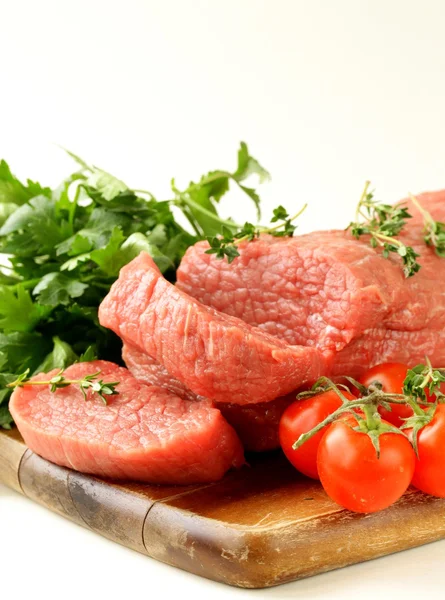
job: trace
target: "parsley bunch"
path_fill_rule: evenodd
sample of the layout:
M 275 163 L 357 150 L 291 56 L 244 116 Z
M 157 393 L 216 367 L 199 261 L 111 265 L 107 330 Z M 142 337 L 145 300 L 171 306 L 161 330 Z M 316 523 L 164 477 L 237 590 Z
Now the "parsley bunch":
M 363 235 L 370 235 L 370 244 L 373 248 L 382 247 L 384 258 L 388 258 L 390 253 L 396 253 L 402 260 L 405 277 L 410 277 L 419 271 L 420 265 L 417 261 L 418 255 L 411 246 L 407 246 L 396 237 L 404 228 L 408 219 L 412 217 L 406 206 L 395 205 L 395 206 L 379 203 L 374 198 L 373 192 L 369 192 L 370 181 L 367 181 L 356 211 L 356 221 L 349 224 L 348 228 L 357 240 Z
M 148 252 L 166 277 L 173 282 L 176 269 L 186 249 L 197 241 L 226 231 L 237 231 L 234 221 L 222 219 L 218 214 L 218 204 L 233 183 L 254 203 L 259 214 L 260 199 L 255 188 L 245 186 L 245 180 L 255 174 L 261 183 L 269 178 L 268 173 L 249 152 L 246 144 L 241 143 L 236 169 L 232 172 L 223 170 L 211 171 L 182 191 L 172 182 L 172 198 L 158 201 L 150 192 L 130 189 L 123 181 L 69 153 L 80 167 L 53 190 L 30 180 L 22 182 L 14 176 L 5 160 L 0 162 L 0 427 L 10 427 L 12 420 L 6 405 L 11 391 L 8 386 L 27 370 L 30 375 L 55 368 L 62 369 L 77 361 L 100 358 L 121 362 L 121 343 L 116 335 L 100 326 L 98 320 L 98 307 L 122 267 L 142 251 Z M 179 208 L 190 224 L 191 234 L 175 218 L 174 208 Z

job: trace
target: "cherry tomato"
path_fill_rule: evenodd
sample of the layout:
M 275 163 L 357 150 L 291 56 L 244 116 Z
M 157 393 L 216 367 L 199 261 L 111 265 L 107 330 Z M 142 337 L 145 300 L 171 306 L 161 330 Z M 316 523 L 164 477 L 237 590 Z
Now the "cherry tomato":
M 355 421 L 352 417 L 335 421 L 324 435 L 320 442 L 317 457 L 317 465 L 321 482 L 327 494 L 336 502 L 345 508 L 360 513 L 372 513 L 386 508 L 400 498 L 409 486 L 414 472 L 415 462 L 415 454 L 409 441 L 406 437 L 399 434 L 388 432 L 380 435 L 380 456 L 379 458 L 368 434 L 353 430 Z
M 374 383 L 380 383 L 384 392 L 401 394 L 403 391 L 403 384 L 409 368 L 407 365 L 399 363 L 382 363 L 371 368 L 358 380 L 367 387 Z M 412 408 L 407 405 L 391 404 L 392 411 L 389 411 L 382 407 L 379 407 L 379 412 L 383 419 L 398 427 L 404 423 L 403 419 L 410 417 L 413 413 Z
M 399 394 L 403 393 L 403 383 L 409 369 L 407 365 L 400 363 L 382 363 L 371 368 L 360 378 L 359 382 L 367 387 L 376 382 L 381 384 L 383 391 L 390 393 L 395 393 Z M 404 419 L 412 416 L 413 412 L 412 408 L 407 405 L 390 403 L 393 410 L 389 411 L 382 407 L 379 407 L 379 412 L 383 419 L 398 427 L 404 423 Z M 435 394 L 430 394 L 428 390 L 424 390 L 428 402 L 434 402 L 436 398 Z M 443 384 L 439 387 L 444 393 L 445 387 Z
M 412 483 L 415 487 L 424 492 L 439 497 L 445 498 L 445 405 L 441 404 L 437 406 L 432 421 L 421 429 L 417 438 L 419 459 L 416 459 L 415 470 Z M 407 429 L 406 434 L 412 439 L 412 430 Z
M 281 446 L 288 460 L 302 473 L 314 479 L 319 479 L 317 468 L 317 452 L 319 443 L 325 432 L 326 428 L 323 429 L 307 441 L 299 449 L 295 450 L 291 447 L 301 434 L 306 433 L 321 422 L 328 416 L 341 406 L 341 401 L 338 395 L 333 391 L 328 391 L 307 399 L 296 401 L 287 408 L 281 418 L 279 425 L 279 438 Z M 356 399 L 353 395 L 347 392 L 343 392 L 344 396 L 351 401 Z

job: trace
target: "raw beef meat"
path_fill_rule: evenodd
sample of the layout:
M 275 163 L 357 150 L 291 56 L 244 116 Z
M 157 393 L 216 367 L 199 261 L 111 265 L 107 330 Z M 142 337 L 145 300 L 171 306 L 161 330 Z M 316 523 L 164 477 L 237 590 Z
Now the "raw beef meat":
M 317 379 L 320 374 L 328 370 L 329 352 L 323 354 L 315 348 L 291 346 L 236 318 L 225 315 L 201 304 L 165 280 L 148 253 L 142 253 L 122 269 L 118 278 L 99 308 L 99 318 L 102 325 L 111 329 L 127 343 L 150 356 L 163 366 L 170 375 L 181 382 L 194 393 L 219 402 L 242 404 L 263 402 L 277 398 Z
M 15 421 L 28 447 L 41 456 L 57 464 L 83 472 L 105 477 L 155 483 L 186 484 L 217 481 L 229 468 L 243 465 L 243 449 L 235 431 L 209 401 L 194 402 L 186 401 L 160 387 L 147 385 L 135 379 L 126 369 L 104 360 L 72 365 L 64 373 L 66 378 L 78 379 L 100 370 L 103 381 L 119 381 L 118 394 L 108 397 L 108 404 L 104 405 L 98 395 L 88 391 L 88 398 L 85 402 L 79 387 L 74 384 L 51 393 L 48 386 L 26 386 L 16 389 L 12 395 L 9 406 Z M 37 375 L 34 380 L 46 380 L 58 371 Z
M 268 402 L 244 405 L 221 403 L 214 403 L 229 423 L 234 427 L 246 451 L 265 451 L 279 447 L 278 432 L 278 426 L 280 418 L 285 409 L 295 400 L 296 393 L 292 393 Z M 163 366 L 147 355 L 130 346 L 124 345 L 122 356 L 128 368 L 137 379 L 151 385 L 158 385 L 164 387 L 185 399 L 197 401 L 203 400 L 189 390 L 179 381 L 171 376 Z
M 432 249 L 425 246 L 422 237 L 423 222 L 418 210 L 411 204 L 410 211 L 413 216 L 400 236 L 405 243 L 413 246 L 420 255 L 421 270 L 411 278 L 404 278 L 400 259 L 392 254 L 389 259 L 382 258 L 381 251 L 371 248 L 367 239 L 355 240 L 345 231 L 322 231 L 292 238 L 278 238 L 263 236 L 253 242 L 240 244 L 240 257 L 230 264 L 205 253 L 207 242 L 201 242 L 188 249 L 177 272 L 177 287 L 201 302 L 229 315 L 239 318 L 289 343 L 319 349 L 322 353 L 333 352 L 333 361 L 326 373 L 358 376 L 368 367 L 385 361 L 415 363 L 423 361 L 426 354 L 436 365 L 445 363 L 445 259 L 438 257 Z M 445 221 L 445 191 L 421 194 L 418 199 L 436 220 Z

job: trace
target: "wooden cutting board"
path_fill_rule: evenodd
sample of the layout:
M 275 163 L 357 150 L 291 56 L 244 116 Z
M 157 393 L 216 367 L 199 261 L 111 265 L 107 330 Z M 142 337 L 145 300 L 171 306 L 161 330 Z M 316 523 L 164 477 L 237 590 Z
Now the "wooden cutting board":
M 445 537 L 445 501 L 411 490 L 390 509 L 371 515 L 358 515 L 343 509 L 329 500 L 319 484 L 299 475 L 278 452 L 252 458 L 250 467 L 231 472 L 219 483 L 191 486 L 155 486 L 135 484 L 120 484 L 81 474 L 55 465 L 34 454 L 26 447 L 16 429 L 10 432 L 0 432 L 0 481 L 53 511 L 112 540 L 158 560 L 210 579 L 245 588 L 262 588 L 276 585 L 431 542 Z

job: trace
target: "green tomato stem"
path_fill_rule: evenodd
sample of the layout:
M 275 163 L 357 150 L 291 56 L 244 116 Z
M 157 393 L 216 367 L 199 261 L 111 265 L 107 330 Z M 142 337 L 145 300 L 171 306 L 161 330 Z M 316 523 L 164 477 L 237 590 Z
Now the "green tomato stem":
M 423 417 L 425 414 L 424 410 L 422 409 L 414 398 L 410 397 L 407 399 L 407 403 L 413 410 L 414 414 Z
M 352 408 L 357 407 L 363 407 L 363 399 L 349 402 L 341 407 L 335 411 L 316 426 L 308 432 L 301 435 L 300 436 L 293 445 L 292 447 L 295 451 L 300 447 L 317 433 L 322 430 L 325 426 L 330 424 L 336 420 L 339 416 L 346 412 L 350 412 Z
M 372 402 L 363 406 L 363 410 L 365 414 L 365 418 L 366 424 L 368 431 L 374 430 L 378 429 L 381 422 L 380 417 L 377 417 L 378 413 L 378 406 L 376 402 Z
M 343 404 L 335 411 L 311 430 L 301 435 L 295 442 L 292 447 L 295 451 L 307 441 L 326 426 L 334 422 L 340 416 L 345 413 L 349 412 L 356 418 L 361 431 L 365 433 L 371 432 L 388 430 L 395 431 L 397 428 L 387 428 L 382 423 L 377 411 L 378 406 L 380 401 L 384 400 L 395 404 L 407 405 L 407 397 L 402 394 L 389 394 L 385 393 L 380 390 L 376 390 L 367 396 L 352 401 L 346 400 L 334 383 L 330 388 L 338 394 L 342 400 Z M 361 408 L 365 414 L 365 420 L 354 412 L 354 408 Z

